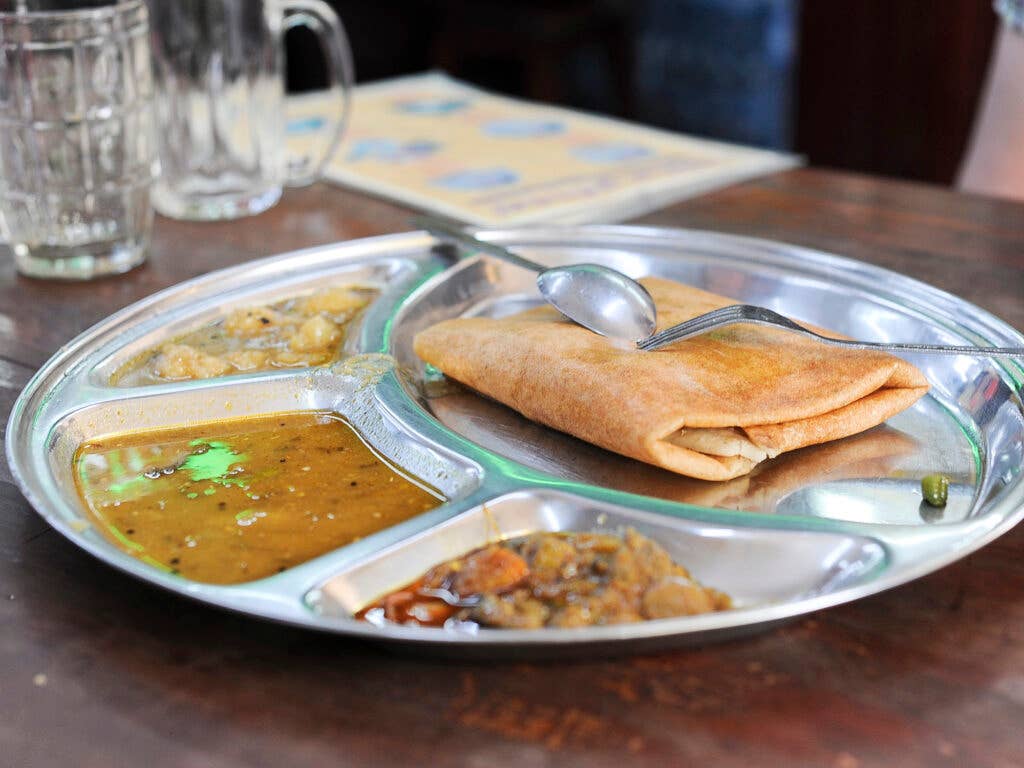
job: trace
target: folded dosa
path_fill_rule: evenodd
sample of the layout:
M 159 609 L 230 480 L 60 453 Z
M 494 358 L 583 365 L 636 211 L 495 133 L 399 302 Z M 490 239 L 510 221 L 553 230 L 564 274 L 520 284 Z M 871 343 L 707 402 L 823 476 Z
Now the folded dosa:
M 746 474 L 761 462 L 780 453 L 852 435 L 876 425 L 913 404 L 928 390 L 927 380 L 914 366 L 887 353 L 836 348 L 782 330 L 746 325 L 731 326 L 651 352 L 622 347 L 566 320 L 551 307 L 541 307 L 504 318 L 466 318 L 444 321 L 419 333 L 414 340 L 415 353 L 450 377 L 522 413 L 526 417 L 618 453 L 692 477 L 721 481 Z M 656 302 L 660 329 L 737 301 L 667 280 L 650 278 L 642 281 Z

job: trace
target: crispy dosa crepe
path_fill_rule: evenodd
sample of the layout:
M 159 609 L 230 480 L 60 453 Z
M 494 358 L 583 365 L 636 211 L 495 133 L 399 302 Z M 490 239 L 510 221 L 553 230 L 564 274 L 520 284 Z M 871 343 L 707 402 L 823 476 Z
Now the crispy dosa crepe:
M 915 438 L 883 424 L 856 435 L 780 455 L 755 467 L 749 474 L 726 481 L 709 481 L 682 476 L 653 465 L 640 463 L 529 420 L 513 410 L 489 398 L 483 397 L 453 382 L 436 395 L 429 395 L 431 412 L 450 428 L 485 448 L 535 469 L 567 479 L 671 501 L 752 512 L 774 513 L 779 502 L 793 492 L 822 484 L 852 479 L 894 477 L 895 468 L 919 446 Z
M 623 348 L 565 319 L 552 308 L 542 307 L 505 318 L 465 318 L 445 321 L 423 331 L 415 339 L 415 353 L 447 375 L 541 423 L 613 451 L 698 479 L 724 480 L 744 475 L 764 460 L 787 451 L 862 432 L 910 406 L 928 390 L 926 379 L 913 365 L 885 353 L 835 348 L 785 331 L 748 325 L 731 326 L 651 352 Z M 652 278 L 642 281 L 657 304 L 660 329 L 736 301 L 670 281 Z

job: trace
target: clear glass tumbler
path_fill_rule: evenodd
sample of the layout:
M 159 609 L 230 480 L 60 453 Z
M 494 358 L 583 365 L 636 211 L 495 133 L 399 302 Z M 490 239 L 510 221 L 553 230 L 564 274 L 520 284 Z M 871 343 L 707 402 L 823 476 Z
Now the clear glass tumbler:
M 152 227 L 151 185 L 159 169 L 155 139 L 155 118 L 147 7 L 143 0 L 108 1 L 0 0 L 0 239 L 10 244 L 19 272 L 36 277 L 83 279 L 127 271 L 145 260 Z
M 338 145 L 344 127 L 352 78 L 351 52 L 340 20 L 327 3 L 315 0 L 150 0 L 161 141 L 162 176 L 154 190 L 154 205 L 160 213 L 176 218 L 200 220 L 229 219 L 261 212 L 278 202 L 283 185 L 301 185 L 314 181 Z M 285 138 L 284 33 L 301 25 L 317 34 L 325 54 L 331 89 L 337 94 L 338 109 L 331 137 L 319 156 L 290 161 L 286 152 Z

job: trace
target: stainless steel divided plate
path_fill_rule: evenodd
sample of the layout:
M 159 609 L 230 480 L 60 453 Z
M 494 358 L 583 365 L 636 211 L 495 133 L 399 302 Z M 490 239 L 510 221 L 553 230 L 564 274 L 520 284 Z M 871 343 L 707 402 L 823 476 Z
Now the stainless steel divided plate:
M 483 257 L 458 261 L 422 232 L 338 244 L 279 256 L 193 279 L 123 310 L 72 341 L 39 371 L 15 405 L 6 435 L 9 461 L 25 495 L 50 524 L 79 546 L 130 575 L 196 599 L 260 617 L 452 655 L 539 655 L 623 652 L 730 637 L 893 587 L 957 560 L 1009 529 L 1024 515 L 1022 365 L 967 357 L 912 357 L 932 382 L 931 394 L 887 424 L 855 437 L 781 456 L 740 479 L 718 484 L 685 478 L 609 453 L 527 421 L 518 414 L 449 382 L 414 356 L 411 341 L 418 330 L 453 315 L 502 315 L 539 302 L 531 273 Z M 448 501 L 436 509 L 268 578 L 230 587 L 198 583 L 155 569 L 113 545 L 88 523 L 75 490 L 71 460 L 85 440 L 105 434 L 304 409 L 338 411 L 380 455 L 443 492 Z M 617 530 L 629 525 L 654 538 L 701 581 L 733 595 L 736 609 L 698 616 L 580 629 L 458 631 L 360 623 L 351 615 L 372 600 L 416 578 L 427 568 L 492 540 L 539 530 Z M 637 276 L 668 277 L 864 339 L 1021 346 L 1024 337 L 983 310 L 912 279 L 828 254 L 752 239 L 691 231 L 597 226 L 576 228 L 488 231 L 480 234 L 544 264 L 598 262 Z M 333 282 L 378 285 L 382 294 L 348 335 L 345 360 L 327 368 L 239 375 L 210 380 L 130 388 L 109 386 L 110 373 L 144 350 L 244 306 L 308 292 Z M 920 478 L 941 471 L 952 479 L 948 506 L 936 509 L 921 502 Z

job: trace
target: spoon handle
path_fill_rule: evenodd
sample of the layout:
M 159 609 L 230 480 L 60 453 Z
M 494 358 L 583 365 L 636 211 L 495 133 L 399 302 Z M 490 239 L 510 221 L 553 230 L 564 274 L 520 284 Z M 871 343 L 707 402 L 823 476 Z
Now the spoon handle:
M 419 216 L 414 219 L 414 225 L 441 239 L 453 241 L 467 247 L 493 255 L 517 266 L 539 273 L 548 268 L 517 255 L 502 246 L 479 239 L 466 232 L 457 225 L 445 220 L 432 216 Z

